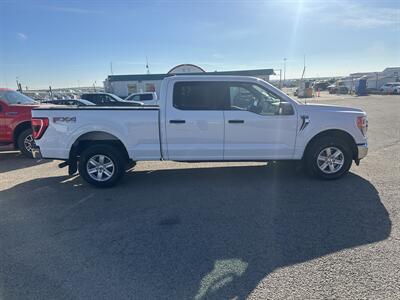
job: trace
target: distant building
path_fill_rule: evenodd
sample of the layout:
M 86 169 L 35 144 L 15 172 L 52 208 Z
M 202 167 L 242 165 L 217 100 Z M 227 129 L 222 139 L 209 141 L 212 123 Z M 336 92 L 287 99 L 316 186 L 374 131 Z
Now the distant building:
M 400 72 L 400 67 L 387 67 L 389 68 L 385 68 L 382 72 L 365 72 L 353 73 L 349 76 L 345 78 L 349 81 L 361 78 L 362 77 L 366 77 L 367 79 L 367 88 L 372 89 L 378 89 L 383 85 L 389 82 L 396 82 L 400 80 L 399 78 Z
M 132 93 L 143 92 L 155 92 L 159 94 L 162 80 L 166 77 L 178 74 L 197 75 L 228 75 L 251 76 L 259 78 L 269 82 L 269 75 L 274 75 L 273 69 L 261 69 L 251 70 L 211 72 L 206 72 L 201 68 L 195 65 L 189 64 L 182 64 L 172 68 L 167 74 L 147 74 L 125 75 L 109 75 L 104 82 L 104 87 L 106 92 L 112 93 L 122 97 L 126 97 Z

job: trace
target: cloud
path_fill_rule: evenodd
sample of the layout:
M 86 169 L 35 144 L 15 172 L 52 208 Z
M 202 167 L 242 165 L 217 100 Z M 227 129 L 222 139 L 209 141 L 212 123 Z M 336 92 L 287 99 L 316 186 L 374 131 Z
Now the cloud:
M 224 58 L 224 55 L 220 53 L 214 53 L 210 56 L 212 56 L 212 58 L 219 59 Z
M 334 2 L 329 2 L 325 5 L 313 7 L 308 7 L 305 11 L 306 13 L 311 14 L 323 22 L 333 23 L 337 25 L 345 27 L 362 28 L 369 29 L 367 28 L 392 27 L 400 26 L 400 9 L 395 7 L 387 8 L 389 7 L 384 7 L 368 6 L 368 3 L 358 3 L 346 1 L 336 1 Z
M 40 7 L 48 10 L 62 12 L 68 13 L 83 14 L 97 14 L 102 13 L 104 12 L 99 10 L 93 9 L 87 9 L 75 7 L 65 6 L 44 5 L 43 5 L 40 6 Z
M 349 26 L 359 28 L 372 28 L 392 26 L 396 25 L 400 25 L 400 9 L 392 8 L 391 9 L 385 8 L 381 8 L 363 7 L 358 4 L 353 4 L 348 8 L 334 18 L 334 20 L 345 26 Z
M 25 40 L 29 38 L 28 37 L 26 34 L 19 32 L 17 34 L 17 38 L 21 40 Z

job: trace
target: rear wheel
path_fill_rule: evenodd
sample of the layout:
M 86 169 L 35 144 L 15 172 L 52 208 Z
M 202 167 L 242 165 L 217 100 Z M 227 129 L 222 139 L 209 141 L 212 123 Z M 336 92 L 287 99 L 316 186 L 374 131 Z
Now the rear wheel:
M 33 158 L 32 152 L 32 148 L 36 145 L 35 144 L 32 133 L 32 128 L 27 128 L 29 129 L 26 129 L 20 133 L 17 139 L 17 145 L 22 154 L 26 156 L 26 157 Z
M 120 157 L 124 157 L 116 147 L 105 145 L 94 145 L 90 146 L 81 153 L 79 163 L 79 173 L 87 182 L 98 187 L 110 187 L 116 184 L 125 172 L 125 168 L 126 162 Z
M 352 152 L 350 146 L 342 139 L 335 137 L 326 137 L 319 139 L 312 144 L 307 151 L 305 159 L 306 167 L 309 173 L 314 176 L 324 179 L 336 179 L 348 173 L 352 163 Z

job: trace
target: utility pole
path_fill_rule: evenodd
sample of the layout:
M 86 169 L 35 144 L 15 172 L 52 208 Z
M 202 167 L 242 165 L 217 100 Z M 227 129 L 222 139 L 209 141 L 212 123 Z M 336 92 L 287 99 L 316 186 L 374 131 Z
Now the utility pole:
M 306 68 L 305 60 L 305 56 L 304 54 L 303 66 L 303 70 L 301 80 L 303 80 Z
M 280 75 L 279 80 L 279 89 L 283 88 L 282 87 L 282 69 L 276 69 L 276 71 L 279 71 L 279 77 Z
M 22 92 L 21 83 L 19 81 L 18 75 L 16 78 L 17 90 L 20 92 Z
M 286 75 L 286 64 L 287 58 L 285 58 L 283 59 L 284 63 L 284 76 L 283 83 L 283 87 L 285 87 Z
M 111 61 L 110 63 L 110 67 L 111 75 L 113 75 L 113 65 Z
M 146 64 L 147 74 L 150 74 L 149 65 L 148 61 L 148 57 L 146 55 Z

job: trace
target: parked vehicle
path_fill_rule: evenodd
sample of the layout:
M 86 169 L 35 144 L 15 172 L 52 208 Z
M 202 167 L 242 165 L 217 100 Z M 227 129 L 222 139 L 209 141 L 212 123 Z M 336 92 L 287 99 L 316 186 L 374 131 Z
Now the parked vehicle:
M 80 98 L 91 102 L 98 106 L 142 106 L 143 104 L 139 102 L 130 101 L 126 101 L 115 95 L 110 93 L 83 93 Z
M 133 101 L 142 103 L 145 105 L 157 105 L 158 103 L 157 94 L 154 92 L 147 92 L 145 93 L 134 93 L 125 98 L 126 101 Z
M 86 106 L 95 105 L 95 104 L 87 100 L 81 99 L 68 99 L 64 100 L 47 100 L 40 103 L 62 105 L 69 105 L 82 106 Z
M 329 94 L 348 94 L 349 92 L 349 88 L 344 85 L 338 85 L 334 84 L 329 86 L 328 87 Z
M 388 83 L 384 84 L 380 89 L 380 92 L 386 94 L 400 94 L 400 82 L 396 82 L 392 83 Z
M 320 90 L 321 91 L 327 90 L 329 85 L 330 85 L 328 81 L 318 81 L 313 84 L 313 89 L 316 91 Z
M 191 162 L 196 161 L 260 161 L 283 160 L 303 160 L 307 169 L 311 174 L 324 179 L 336 179 L 348 172 L 353 160 L 358 164 L 367 155 L 367 120 L 366 113 L 359 109 L 345 107 L 299 103 L 267 82 L 251 77 L 234 76 L 178 75 L 165 78 L 162 83 L 159 106 L 127 107 L 114 107 L 105 109 L 100 107 L 71 107 L 35 108 L 32 113 L 32 120 L 35 140 L 37 145 L 34 150 L 35 157 L 54 158 L 66 161 L 60 166 L 69 166 L 69 173 L 74 174 L 78 168 L 82 177 L 91 184 L 102 187 L 111 186 L 117 182 L 124 173 L 125 169 L 131 167 L 136 161 L 147 160 L 167 160 Z
M 13 144 L 15 148 L 20 150 L 26 157 L 32 157 L 32 147 L 34 146 L 34 142 L 32 134 L 31 121 L 31 112 L 32 108 L 36 107 L 40 104 L 29 97 L 10 89 L 0 88 L 0 144 L 3 145 Z

